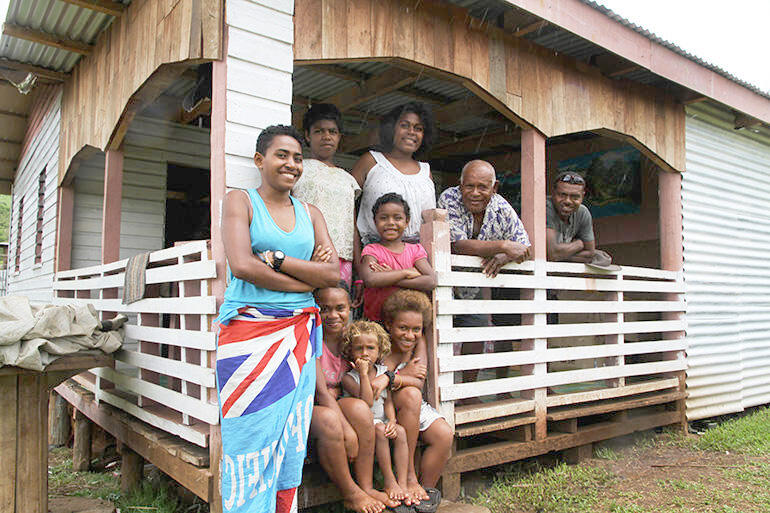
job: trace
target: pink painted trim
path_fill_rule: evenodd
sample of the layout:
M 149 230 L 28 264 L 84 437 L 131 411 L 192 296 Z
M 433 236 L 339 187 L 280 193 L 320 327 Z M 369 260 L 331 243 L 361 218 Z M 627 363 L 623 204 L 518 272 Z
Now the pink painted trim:
M 681 185 L 681 173 L 659 172 L 659 212 L 661 268 L 666 270 L 681 271 L 683 263 L 682 214 Z
M 532 245 L 534 260 L 546 260 L 546 165 L 545 137 L 534 129 L 522 131 L 521 142 L 521 174 L 522 220 Z
M 507 0 L 508 3 L 519 7 L 600 46 L 665 78 L 763 121 L 770 124 L 770 101 L 738 84 L 682 56 L 611 19 L 597 10 L 577 0 Z
M 223 54 L 224 58 L 213 62 L 212 79 L 212 101 L 210 138 L 211 158 L 210 170 L 211 188 L 211 244 L 212 256 L 216 263 L 217 279 L 212 282 L 212 292 L 217 298 L 218 305 L 222 303 L 226 285 L 226 259 L 220 227 L 220 221 L 222 213 L 222 204 L 226 191 L 225 140 L 226 136 L 227 64 L 226 59 L 228 47 L 228 27 L 225 25 L 223 37 Z
M 117 150 L 107 150 L 105 158 L 105 168 L 103 202 L 102 237 L 101 236 L 102 259 L 103 264 L 119 260 L 120 248 L 120 230 L 122 199 L 123 153 Z
M 71 185 L 67 186 L 61 185 L 58 191 L 58 214 L 55 268 L 57 272 L 71 269 L 72 233 L 74 209 L 74 187 Z

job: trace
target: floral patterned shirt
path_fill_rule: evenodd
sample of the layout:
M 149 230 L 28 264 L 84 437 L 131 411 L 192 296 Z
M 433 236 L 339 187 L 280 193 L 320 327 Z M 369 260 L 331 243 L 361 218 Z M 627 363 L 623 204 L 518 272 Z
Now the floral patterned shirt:
M 353 176 L 342 168 L 330 167 L 315 159 L 305 159 L 303 163 L 303 173 L 293 189 L 292 194 L 296 198 L 316 206 L 323 214 L 331 240 L 340 258 L 352 261 L 353 257 L 353 248 L 355 213 L 355 200 L 362 191 Z
M 479 233 L 474 239 L 491 241 L 498 240 L 510 240 L 527 246 L 531 245 L 528 235 L 521 221 L 512 206 L 500 194 L 493 194 L 487 206 Z M 450 238 L 452 242 L 463 240 L 473 239 L 473 216 L 463 203 L 460 187 L 456 186 L 447 189 L 442 192 L 438 201 L 438 208 L 446 209 L 448 213 L 448 220 L 450 227 Z M 465 299 L 473 298 L 478 295 L 479 289 L 474 287 L 462 287 L 456 289 L 455 294 L 458 298 Z

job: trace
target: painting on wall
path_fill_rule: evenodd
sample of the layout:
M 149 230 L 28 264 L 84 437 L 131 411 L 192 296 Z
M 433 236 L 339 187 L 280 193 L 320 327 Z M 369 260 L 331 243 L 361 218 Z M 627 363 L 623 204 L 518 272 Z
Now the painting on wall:
M 587 184 L 587 193 L 584 203 L 590 210 L 593 218 L 621 215 L 634 214 L 640 212 L 641 206 L 641 152 L 630 146 L 624 146 L 614 149 L 591 153 L 572 158 L 559 161 L 557 167 L 557 174 L 568 171 L 575 172 L 585 177 Z

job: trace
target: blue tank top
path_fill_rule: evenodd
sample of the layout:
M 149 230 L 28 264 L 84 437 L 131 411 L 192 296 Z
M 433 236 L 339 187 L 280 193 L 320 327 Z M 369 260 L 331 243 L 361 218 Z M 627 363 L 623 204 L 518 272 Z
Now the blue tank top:
M 314 231 L 312 222 L 303 204 L 298 200 L 290 196 L 294 208 L 295 218 L 294 230 L 286 232 L 275 223 L 256 189 L 247 189 L 252 208 L 252 218 L 249 231 L 252 251 L 256 253 L 268 250 L 281 250 L 288 256 L 304 260 L 310 260 L 315 246 Z M 226 324 L 231 318 L 237 315 L 239 309 L 246 306 L 279 309 L 294 310 L 316 305 L 311 292 L 300 293 L 296 292 L 275 291 L 259 287 L 249 282 L 234 277 L 228 267 L 229 284 L 224 295 L 224 301 L 220 309 L 217 322 Z

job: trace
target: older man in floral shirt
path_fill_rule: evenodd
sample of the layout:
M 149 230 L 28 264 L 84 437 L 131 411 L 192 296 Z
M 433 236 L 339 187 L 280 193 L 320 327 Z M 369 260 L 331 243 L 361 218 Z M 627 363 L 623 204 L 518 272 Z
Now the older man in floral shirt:
M 444 190 L 438 199 L 438 208 L 447 209 L 450 228 L 451 247 L 453 253 L 478 256 L 482 258 L 484 273 L 490 277 L 496 276 L 502 267 L 511 262 L 521 263 L 531 257 L 529 239 L 525 229 L 514 209 L 497 191 L 499 185 L 493 166 L 484 160 L 473 160 L 465 165 L 462 171 L 460 185 Z M 489 316 L 481 313 L 455 316 L 455 325 L 459 327 L 488 326 Z M 461 299 L 481 299 L 480 289 L 464 287 L 455 289 L 455 296 Z M 483 342 L 462 343 L 461 354 L 476 354 L 483 352 Z M 463 382 L 476 381 L 477 371 L 464 371 Z M 507 368 L 498 368 L 499 378 L 507 372 Z

